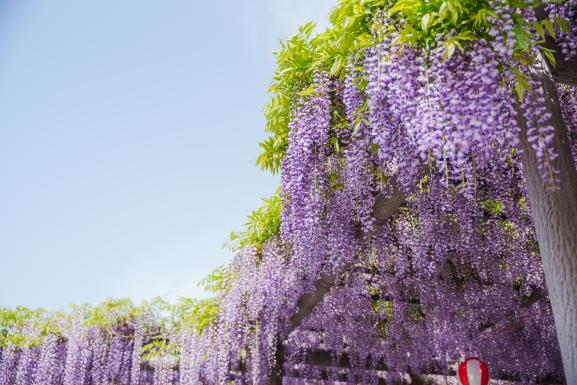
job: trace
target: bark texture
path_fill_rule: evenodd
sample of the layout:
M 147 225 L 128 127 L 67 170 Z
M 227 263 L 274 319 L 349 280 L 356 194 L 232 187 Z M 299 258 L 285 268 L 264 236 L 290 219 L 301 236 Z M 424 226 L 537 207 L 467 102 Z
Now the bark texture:
M 568 385 L 577 385 L 577 173 L 571 153 L 567 135 L 567 128 L 562 118 L 559 100 L 554 80 L 543 59 L 534 69 L 533 76 L 540 81 L 545 93 L 547 108 L 552 117 L 550 122 L 555 128 L 555 141 L 556 151 L 559 157 L 554 164 L 559 171 L 560 188 L 553 191 L 544 183 L 539 171 L 536 157 L 527 140 L 524 118 L 520 118 L 522 133 L 523 161 L 528 188 L 528 194 L 547 285 L 561 351 L 566 379 Z

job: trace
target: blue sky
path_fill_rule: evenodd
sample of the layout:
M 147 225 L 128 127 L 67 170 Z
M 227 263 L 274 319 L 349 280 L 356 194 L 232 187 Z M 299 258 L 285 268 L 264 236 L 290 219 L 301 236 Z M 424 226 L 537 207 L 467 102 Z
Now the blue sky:
M 278 39 L 292 34 L 299 25 L 313 19 L 323 24 L 335 0 L 265 0 L 237 1 L 152 0 L 0 0 L 0 304 L 59 309 L 71 303 L 97 302 L 109 297 L 129 297 L 138 302 L 158 295 L 172 300 L 180 296 L 203 296 L 196 282 L 217 266 L 230 260 L 231 254 L 221 248 L 230 231 L 239 229 L 249 212 L 260 205 L 260 198 L 273 194 L 279 179 L 254 167 L 259 141 L 264 137 L 262 108 L 267 99 L 266 89 L 274 69 L 273 49 L 277 48 Z

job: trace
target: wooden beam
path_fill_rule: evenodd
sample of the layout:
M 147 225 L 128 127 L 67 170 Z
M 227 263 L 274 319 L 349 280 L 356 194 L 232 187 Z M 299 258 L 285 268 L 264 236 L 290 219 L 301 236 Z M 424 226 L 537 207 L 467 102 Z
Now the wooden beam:
M 378 380 L 377 385 L 460 385 L 456 377 L 447 377 L 439 375 L 426 375 L 402 373 L 396 373 L 395 379 L 391 381 L 386 378 L 387 373 L 383 372 L 378 372 Z M 356 384 L 360 385 L 365 382 L 351 382 L 348 378 L 347 373 L 342 373 L 339 377 L 339 381 L 352 385 L 352 384 Z M 312 379 L 316 385 L 325 385 L 334 384 L 334 381 L 330 381 L 326 379 Z M 295 376 L 288 376 L 285 378 L 291 378 L 309 379 L 299 374 Z M 507 382 L 502 382 L 503 385 L 507 384 Z
M 299 327 L 302 322 L 324 298 L 335 284 L 337 277 L 335 274 L 327 274 L 321 276 L 316 284 L 313 292 L 302 295 L 298 301 L 298 308 L 296 313 L 291 319 L 291 325 L 293 330 Z M 377 197 L 373 206 L 373 215 L 378 224 L 382 224 L 396 213 L 399 208 L 404 203 L 405 199 L 394 178 L 392 183 L 393 191 L 389 197 L 381 194 Z
M 353 368 L 349 355 L 346 351 L 342 354 L 341 354 L 338 360 L 334 361 L 333 357 L 335 356 L 334 352 L 320 349 L 305 349 L 302 353 L 305 358 L 304 363 L 308 365 L 333 367 L 332 366 L 343 368 Z M 365 365 L 364 369 L 371 370 L 386 371 L 390 370 L 382 361 L 373 366 Z
M 319 302 L 321 302 L 334 285 L 336 280 L 336 275 L 332 274 L 325 275 L 322 275 L 316 284 L 315 289 L 312 293 L 306 293 L 299 298 L 298 305 L 298 309 L 296 314 L 291 318 L 291 325 L 293 330 L 299 327 L 305 317 L 312 312 Z
M 339 359 L 335 362 L 333 358 L 334 354 L 332 352 L 320 349 L 307 349 L 302 352 L 304 356 L 303 364 L 311 366 L 317 366 L 335 369 L 349 370 L 354 367 L 351 362 L 349 355 L 346 352 L 340 355 Z M 437 384 L 435 375 L 426 375 L 406 373 L 402 373 L 398 381 L 395 381 L 394 384 L 410 384 L 414 385 Z M 379 381 L 379 385 L 393 385 L 385 380 L 386 374 L 389 370 L 384 363 L 381 362 L 371 367 L 368 363 L 362 368 L 357 368 L 380 373 L 381 377 Z M 349 379 L 344 376 L 341 380 L 345 381 Z M 296 373 L 286 373 L 290 376 Z
M 303 364 L 313 366 L 327 367 L 347 370 L 354 367 L 351 362 L 348 353 L 342 353 L 337 361 L 332 358 L 335 356 L 334 352 L 318 349 L 305 349 L 300 353 L 304 358 Z M 402 379 L 400 383 L 407 384 L 438 384 L 438 379 L 442 378 L 446 378 L 444 372 L 440 371 L 425 374 L 409 373 L 399 373 Z M 361 368 L 358 368 L 385 374 L 391 370 L 382 362 L 372 366 L 368 364 Z M 521 382 L 520 376 L 505 376 L 492 373 L 492 380 L 497 380 L 513 384 Z M 459 363 L 455 361 L 449 365 L 448 376 L 452 377 L 456 376 L 456 371 Z M 287 373 L 289 376 L 291 373 Z
M 400 189 L 397 182 L 396 177 L 392 177 L 391 186 L 393 190 L 390 195 L 384 195 L 382 194 L 378 195 L 374 202 L 372 212 L 377 224 L 383 224 L 396 213 L 399 208 L 404 204 L 406 197 Z

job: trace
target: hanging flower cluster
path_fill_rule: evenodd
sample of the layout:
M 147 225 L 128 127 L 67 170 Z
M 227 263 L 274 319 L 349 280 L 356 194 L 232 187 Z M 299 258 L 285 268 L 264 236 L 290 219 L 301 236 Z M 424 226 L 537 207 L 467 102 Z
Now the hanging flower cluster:
M 562 50 L 562 54 L 567 61 L 577 56 L 577 1 L 572 0 L 562 4 L 551 4 L 546 7 L 550 22 L 552 22 L 556 19 L 564 19 L 570 21 L 564 30 L 558 29 L 557 32 L 559 34 L 558 38 L 559 44 Z
M 0 348 L 0 385 L 22 385 L 26 384 L 43 385 L 52 385 L 56 384 L 71 385 L 84 384 L 107 385 L 112 383 L 121 384 L 167 384 L 171 382 L 155 380 L 164 373 L 162 368 L 154 363 L 146 363 L 141 360 L 142 346 L 144 338 L 142 325 L 131 326 L 123 325 L 107 331 L 99 327 L 83 326 L 81 317 L 76 315 L 72 326 L 63 333 L 50 333 L 42 339 L 42 343 L 19 346 L 8 345 Z

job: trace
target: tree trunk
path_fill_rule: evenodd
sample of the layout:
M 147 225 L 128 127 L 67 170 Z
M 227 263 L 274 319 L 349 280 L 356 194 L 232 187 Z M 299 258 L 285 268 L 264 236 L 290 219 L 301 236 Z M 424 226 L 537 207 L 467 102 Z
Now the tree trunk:
M 520 116 L 522 132 L 523 163 L 528 189 L 528 196 L 541 256 L 562 357 L 567 385 L 577 385 L 577 172 L 572 157 L 567 135 L 567 128 L 562 117 L 557 91 L 553 78 L 542 58 L 539 65 L 535 67 L 533 75 L 542 85 L 548 111 L 552 117 L 549 123 L 555 127 L 555 148 L 559 157 L 554 163 L 559 172 L 560 188 L 552 192 L 543 181 L 535 154 L 527 140 L 525 120 Z

